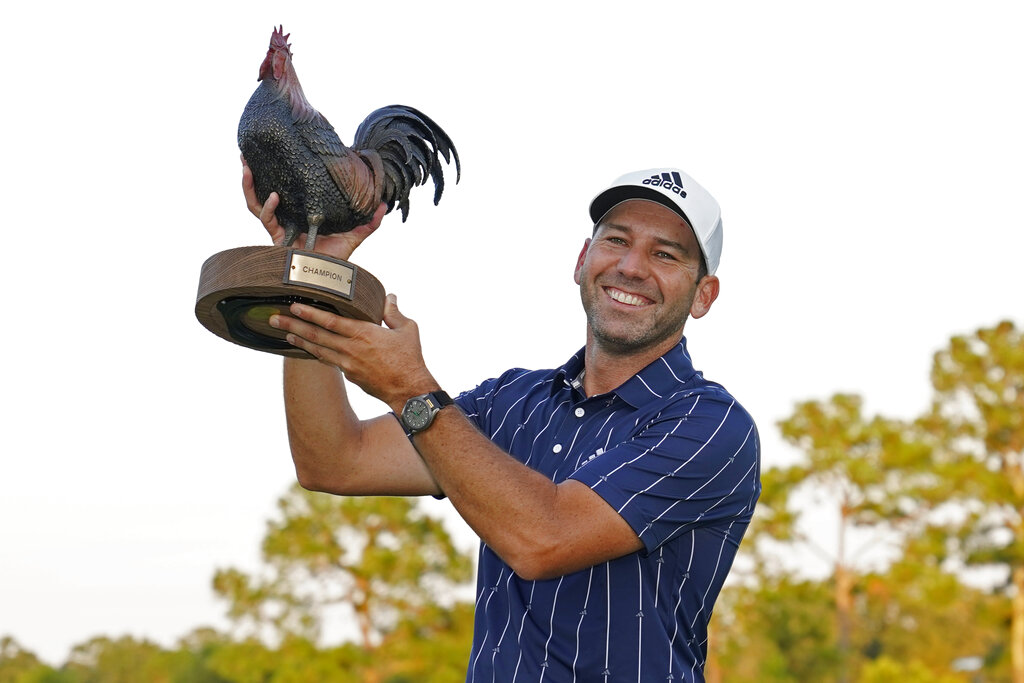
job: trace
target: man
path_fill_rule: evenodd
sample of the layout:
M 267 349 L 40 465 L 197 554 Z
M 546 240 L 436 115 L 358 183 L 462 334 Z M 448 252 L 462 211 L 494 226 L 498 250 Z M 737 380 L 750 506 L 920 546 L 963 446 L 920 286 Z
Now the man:
M 383 326 L 338 317 L 308 306 L 294 305 L 290 316 L 275 316 L 270 323 L 288 332 L 288 340 L 320 361 L 285 359 L 284 378 L 288 431 L 298 479 L 305 488 L 342 495 L 444 495 L 481 538 L 474 642 L 468 668 L 467 681 L 703 681 L 708 619 L 759 495 L 759 441 L 754 421 L 722 387 L 706 380 L 691 365 L 682 331 L 687 317 L 702 318 L 718 296 L 722 231 L 718 202 L 692 179 L 674 168 L 627 173 L 594 199 L 589 210 L 596 228 L 578 255 L 575 272 L 587 318 L 586 345 L 560 368 L 540 371 L 510 370 L 451 401 L 431 375 L 422 357 L 416 323 L 402 315 L 392 294 L 387 297 Z M 370 224 L 344 234 L 318 238 L 317 249 L 343 260 L 380 224 L 383 206 Z M 394 413 L 360 421 L 348 403 L 343 377 L 389 405 Z M 242 179 L 249 206 L 279 244 L 284 233 L 273 217 L 276 195 L 260 206 L 247 168 Z

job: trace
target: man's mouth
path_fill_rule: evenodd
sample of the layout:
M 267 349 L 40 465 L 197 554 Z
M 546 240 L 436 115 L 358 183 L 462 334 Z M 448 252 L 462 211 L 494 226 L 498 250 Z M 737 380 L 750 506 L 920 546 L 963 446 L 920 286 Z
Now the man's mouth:
M 604 287 L 605 291 L 613 300 L 623 304 L 640 307 L 654 303 L 651 300 L 639 295 L 626 292 L 613 287 Z

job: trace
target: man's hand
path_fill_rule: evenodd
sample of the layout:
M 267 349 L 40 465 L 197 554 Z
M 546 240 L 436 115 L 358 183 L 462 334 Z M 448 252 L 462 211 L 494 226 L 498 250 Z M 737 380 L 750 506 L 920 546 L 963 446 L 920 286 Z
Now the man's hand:
M 288 332 L 287 339 L 289 343 L 306 351 L 322 362 L 340 368 L 348 380 L 400 413 L 407 398 L 440 388 L 423 361 L 417 323 L 400 312 L 394 295 L 388 295 L 385 304 L 383 320 L 387 327 L 343 317 L 309 306 L 294 303 L 289 310 L 291 316 L 275 315 L 270 318 L 269 325 Z
M 387 205 L 381 202 L 368 224 L 359 226 L 348 232 L 329 235 L 318 235 L 315 250 L 326 255 L 346 261 L 358 246 L 379 227 L 387 210 Z M 242 156 L 243 173 L 242 178 L 242 186 L 248 209 L 261 221 L 275 245 L 282 245 L 285 238 L 285 231 L 276 218 L 275 212 L 279 202 L 279 195 L 273 191 L 264 203 L 260 203 L 257 197 L 251 170 Z M 296 242 L 301 244 L 304 239 L 304 232 L 296 238 Z

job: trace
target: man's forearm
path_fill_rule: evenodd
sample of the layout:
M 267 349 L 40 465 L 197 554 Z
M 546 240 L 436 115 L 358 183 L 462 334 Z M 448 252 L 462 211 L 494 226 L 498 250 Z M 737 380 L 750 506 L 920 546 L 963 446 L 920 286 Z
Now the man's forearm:
M 286 359 L 284 365 L 284 396 L 289 438 L 298 481 L 306 489 L 344 495 L 438 495 L 440 489 L 395 418 L 387 414 L 367 420 L 360 420 L 349 402 L 342 373 L 337 368 L 314 361 Z
M 319 483 L 328 480 L 338 464 L 338 457 L 344 454 L 345 448 L 358 444 L 360 429 L 359 421 L 349 402 L 342 373 L 337 368 L 314 361 L 286 358 L 284 362 L 284 398 L 289 440 L 299 482 L 307 488 L 320 488 Z
M 556 487 L 549 479 L 515 460 L 488 440 L 456 408 L 441 410 L 431 428 L 413 438 L 418 450 L 443 491 L 463 518 L 483 540 L 508 563 L 516 569 L 521 565 L 520 557 L 529 553 L 533 544 L 543 541 L 542 522 L 535 513 L 552 510 Z
M 572 480 L 556 485 L 547 477 L 513 458 L 492 443 L 455 409 L 445 409 L 439 413 L 434 425 L 414 438 L 417 447 L 431 473 L 462 517 L 491 548 L 522 578 L 548 578 L 584 568 L 638 549 L 642 546 L 630 527 L 617 513 L 586 486 Z

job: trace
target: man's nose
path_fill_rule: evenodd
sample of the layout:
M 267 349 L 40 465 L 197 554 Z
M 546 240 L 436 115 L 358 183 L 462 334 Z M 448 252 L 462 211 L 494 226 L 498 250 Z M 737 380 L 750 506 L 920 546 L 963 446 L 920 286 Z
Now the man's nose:
M 646 255 L 636 248 L 630 248 L 622 256 L 618 264 L 618 270 L 627 277 L 640 279 L 645 278 L 648 274 L 648 264 Z

